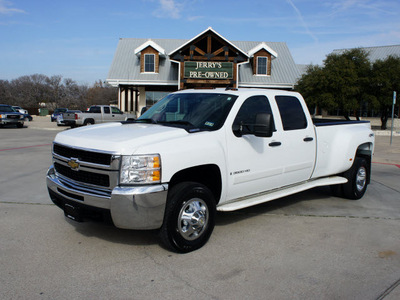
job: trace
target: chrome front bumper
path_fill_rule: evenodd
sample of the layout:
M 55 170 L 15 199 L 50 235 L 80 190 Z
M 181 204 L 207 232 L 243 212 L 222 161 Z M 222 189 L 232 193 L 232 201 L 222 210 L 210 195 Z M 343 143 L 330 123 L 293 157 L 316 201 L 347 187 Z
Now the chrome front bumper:
M 127 229 L 157 229 L 162 226 L 167 198 L 168 184 L 131 187 L 116 187 L 109 192 L 100 190 L 96 191 L 92 189 L 88 189 L 76 183 L 70 182 L 57 176 L 53 166 L 48 169 L 46 180 L 50 195 L 54 203 L 59 205 L 66 202 L 93 208 L 109 211 L 113 222 L 116 227 Z M 57 198 L 57 204 L 55 201 L 54 197 Z
M 13 125 L 22 124 L 23 126 L 24 122 L 24 119 L 0 119 L 0 124 L 3 125 Z

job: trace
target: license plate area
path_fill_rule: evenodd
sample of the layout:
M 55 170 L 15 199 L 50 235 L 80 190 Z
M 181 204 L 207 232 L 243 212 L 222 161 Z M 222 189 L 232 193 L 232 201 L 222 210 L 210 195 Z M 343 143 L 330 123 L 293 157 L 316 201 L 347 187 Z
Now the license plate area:
M 82 222 L 83 220 L 81 215 L 80 208 L 76 206 L 66 203 L 64 205 L 64 213 L 66 217 L 70 219 L 78 222 Z

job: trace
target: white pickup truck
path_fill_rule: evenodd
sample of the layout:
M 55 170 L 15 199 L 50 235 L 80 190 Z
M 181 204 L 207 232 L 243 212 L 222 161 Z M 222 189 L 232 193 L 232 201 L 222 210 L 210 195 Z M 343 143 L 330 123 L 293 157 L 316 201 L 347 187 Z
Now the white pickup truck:
M 136 116 L 132 114 L 126 114 L 121 111 L 116 107 L 105 105 L 95 105 L 90 107 L 88 111 L 80 112 L 66 112 L 62 114 L 63 122 L 65 124 L 67 124 L 73 127 L 103 123 L 107 122 L 124 121 L 131 121 L 135 120 Z
M 50 197 L 54 203 L 64 210 L 65 216 L 78 221 L 93 218 L 111 219 L 116 227 L 128 229 L 159 229 L 160 238 L 170 249 L 180 252 L 188 252 L 202 247 L 208 240 L 213 230 L 217 211 L 233 211 L 279 198 L 319 186 L 331 185 L 334 193 L 350 199 L 358 199 L 363 196 L 370 181 L 371 162 L 374 146 L 374 136 L 368 121 L 338 121 L 322 120 L 313 122 L 302 96 L 298 93 L 278 90 L 241 89 L 237 90 L 211 89 L 207 90 L 185 90 L 173 93 L 158 102 L 134 122 L 117 122 L 67 131 L 57 134 L 53 144 L 53 163 L 47 174 L 47 184 Z

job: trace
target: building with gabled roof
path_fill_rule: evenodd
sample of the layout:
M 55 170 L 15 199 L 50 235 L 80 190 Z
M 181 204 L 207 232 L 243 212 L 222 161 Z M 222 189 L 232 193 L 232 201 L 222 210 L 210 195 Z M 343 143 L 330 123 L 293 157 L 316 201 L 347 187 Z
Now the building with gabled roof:
M 229 41 L 210 27 L 190 40 L 176 39 L 150 39 L 128 38 L 120 39 L 106 81 L 111 85 L 118 88 L 118 105 L 120 110 L 139 113 L 143 107 L 150 106 L 167 94 L 177 90 L 189 88 L 220 87 L 238 88 L 242 87 L 251 88 L 274 88 L 291 90 L 301 75 L 285 42 Z
M 361 49 L 365 51 L 369 54 L 368 57 L 371 62 L 375 62 L 377 60 L 385 60 L 387 57 L 392 56 L 396 56 L 400 57 L 400 45 L 392 45 L 388 46 L 384 46 L 366 47 L 359 47 L 359 49 Z M 345 51 L 350 50 L 350 48 L 346 49 L 337 49 L 333 50 L 332 54 L 341 54 Z

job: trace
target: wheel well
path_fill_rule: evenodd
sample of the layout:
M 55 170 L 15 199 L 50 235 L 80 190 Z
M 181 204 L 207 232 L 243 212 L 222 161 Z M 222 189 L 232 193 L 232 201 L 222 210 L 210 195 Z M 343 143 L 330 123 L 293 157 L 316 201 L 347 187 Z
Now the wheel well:
M 90 118 L 86 119 L 85 119 L 84 123 L 85 125 L 89 123 L 94 124 L 95 124 L 95 123 L 94 119 Z
M 186 169 L 182 170 L 175 174 L 172 178 L 169 183 L 169 189 L 180 182 L 189 181 L 197 182 L 203 184 L 209 188 L 213 194 L 215 198 L 217 205 L 220 199 L 222 187 L 221 173 L 219 167 L 215 165 L 202 165 L 200 166 L 193 167 Z
M 373 145 L 370 143 L 364 143 L 366 144 L 362 144 L 357 148 L 356 157 L 360 157 L 366 159 L 368 169 L 367 176 L 367 181 L 368 185 L 370 183 L 371 173 L 372 153 L 372 151 Z

